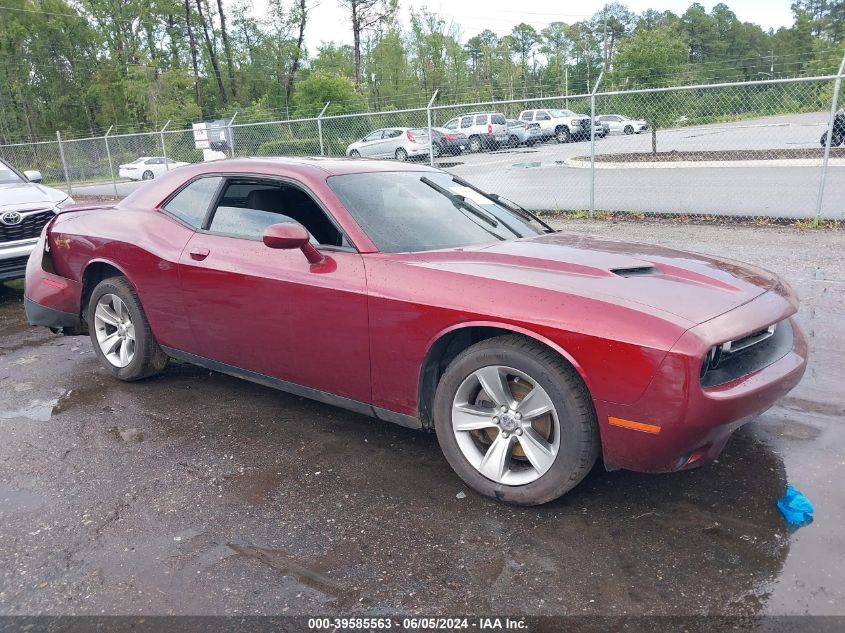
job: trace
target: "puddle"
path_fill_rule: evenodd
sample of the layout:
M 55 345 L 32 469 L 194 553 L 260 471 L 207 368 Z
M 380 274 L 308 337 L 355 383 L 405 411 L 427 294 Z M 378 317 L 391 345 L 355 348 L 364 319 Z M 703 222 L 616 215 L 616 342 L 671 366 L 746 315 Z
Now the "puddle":
M 767 432 L 784 439 L 791 440 L 800 440 L 804 441 L 815 440 L 821 434 L 821 430 L 813 426 L 792 420 L 784 420 L 777 423 L 771 423 L 764 427 Z
M 510 165 L 515 168 L 525 169 L 558 167 L 565 166 L 565 161 L 559 160 L 558 161 L 544 162 L 536 161 L 517 163 Z
M 69 390 L 58 399 L 52 411 L 53 414 L 58 414 L 80 405 L 87 405 L 95 403 L 103 398 L 103 387 L 99 385 L 91 387 L 86 387 Z
M 230 492 L 238 499 L 250 505 L 258 505 L 270 501 L 281 485 L 284 478 L 281 472 L 274 469 L 264 471 L 249 471 L 231 476 L 228 481 L 231 487 Z
M 284 551 L 276 549 L 268 549 L 247 545 L 232 543 L 227 543 L 227 547 L 242 556 L 254 559 L 278 571 L 284 575 L 293 577 L 301 584 L 314 590 L 338 600 L 338 606 L 349 606 L 367 601 L 361 600 L 355 594 L 327 576 L 304 566 L 297 562 Z
M 14 489 L 4 484 L 0 484 L 0 516 L 5 516 L 30 512 L 35 510 L 46 504 L 47 500 L 45 498 L 30 491 Z
M 35 400 L 28 404 L 18 409 L 0 411 L 0 419 L 6 420 L 10 420 L 22 418 L 40 422 L 45 422 L 51 419 L 54 409 L 60 398 L 54 398 L 47 400 Z

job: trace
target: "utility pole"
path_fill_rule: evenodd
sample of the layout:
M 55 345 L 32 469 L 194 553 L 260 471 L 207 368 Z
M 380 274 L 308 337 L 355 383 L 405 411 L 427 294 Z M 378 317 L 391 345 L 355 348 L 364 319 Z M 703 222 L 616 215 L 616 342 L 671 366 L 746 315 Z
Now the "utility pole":
M 774 52 L 775 51 L 771 50 L 770 57 L 770 78 L 774 79 Z

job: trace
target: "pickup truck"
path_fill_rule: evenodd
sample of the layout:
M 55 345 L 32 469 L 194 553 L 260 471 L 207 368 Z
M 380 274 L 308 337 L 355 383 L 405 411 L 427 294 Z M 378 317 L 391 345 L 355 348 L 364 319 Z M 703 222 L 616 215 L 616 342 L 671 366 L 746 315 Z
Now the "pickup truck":
M 519 116 L 520 120 L 527 123 L 535 122 L 540 125 L 541 132 L 543 139 L 554 138 L 559 142 L 564 143 L 590 137 L 590 118 L 585 115 L 577 114 L 570 110 L 564 109 L 531 109 L 522 111 Z M 599 127 L 596 131 L 596 136 L 603 136 L 602 131 Z

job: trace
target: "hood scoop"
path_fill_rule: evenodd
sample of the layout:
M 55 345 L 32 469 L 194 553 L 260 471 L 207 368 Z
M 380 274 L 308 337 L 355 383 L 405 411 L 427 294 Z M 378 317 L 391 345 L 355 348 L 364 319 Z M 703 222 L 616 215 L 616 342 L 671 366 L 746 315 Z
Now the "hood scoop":
M 659 273 L 658 269 L 653 266 L 640 266 L 638 267 L 618 268 L 610 269 L 610 272 L 621 277 L 632 277 L 651 276 L 658 275 Z

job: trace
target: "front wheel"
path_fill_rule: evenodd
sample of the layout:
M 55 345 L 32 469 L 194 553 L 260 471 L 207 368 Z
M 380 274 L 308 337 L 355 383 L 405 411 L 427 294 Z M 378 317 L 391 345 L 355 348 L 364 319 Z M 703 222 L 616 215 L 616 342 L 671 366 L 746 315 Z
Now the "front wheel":
M 449 464 L 466 484 L 481 494 L 514 504 L 531 505 L 546 503 L 566 493 L 583 479 L 597 459 L 599 443 L 595 412 L 585 385 L 572 367 L 553 351 L 526 338 L 510 335 L 485 340 L 463 351 L 447 368 L 437 387 L 434 406 L 435 426 L 439 444 Z
M 88 305 L 87 322 L 95 353 L 103 366 L 116 378 L 126 381 L 138 380 L 161 372 L 167 364 L 167 356 L 157 344 L 135 290 L 125 277 L 113 277 L 101 281 L 93 290 Z
M 352 150 L 349 155 L 350 157 L 355 159 L 360 158 L 360 152 L 357 150 Z
M 627 126 L 624 128 L 624 132 L 626 135 L 630 135 L 634 133 L 634 128 L 631 126 Z
M 571 141 L 571 135 L 569 130 L 563 126 L 559 126 L 555 131 L 555 137 L 558 143 L 567 143 Z
M 147 170 L 143 172 L 142 177 L 143 180 L 152 180 L 154 179 L 154 175 L 152 171 L 148 170 Z

